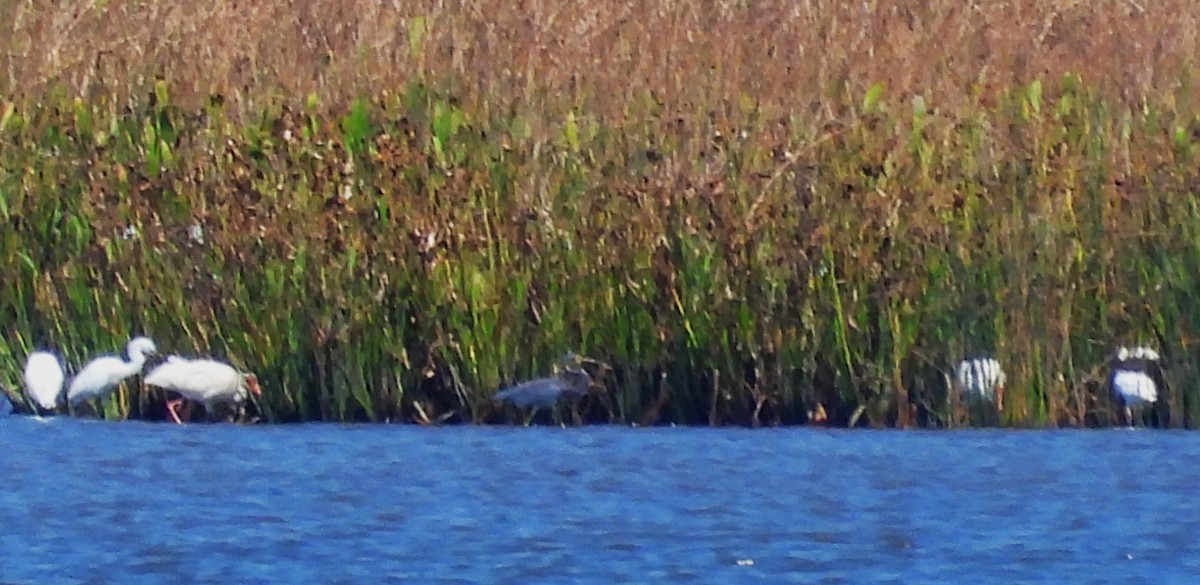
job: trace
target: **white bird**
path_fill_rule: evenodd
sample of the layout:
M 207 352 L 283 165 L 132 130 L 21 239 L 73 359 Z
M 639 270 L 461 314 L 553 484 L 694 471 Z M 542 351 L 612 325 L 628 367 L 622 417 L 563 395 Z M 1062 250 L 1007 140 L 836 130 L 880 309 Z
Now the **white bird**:
M 1128 409 L 1136 408 L 1148 403 L 1153 403 L 1157 401 L 1157 387 L 1153 380 L 1143 372 L 1123 370 L 1116 370 L 1113 375 L 1112 384 L 1115 389 Z
M 1003 392 L 1006 381 L 1006 377 L 998 361 L 990 358 L 980 358 L 960 361 L 956 371 L 959 389 L 965 399 L 969 401 L 976 401 L 995 402 L 999 409 L 1003 409 Z
M 148 338 L 139 336 L 130 340 L 126 349 L 129 359 L 125 361 L 115 356 L 103 356 L 90 361 L 73 379 L 68 390 L 68 402 L 72 405 L 92 398 L 105 396 L 125 379 L 138 373 L 143 369 L 147 356 L 157 352 L 154 342 Z
M 52 411 L 57 408 L 63 391 L 65 376 L 63 368 L 57 356 L 49 352 L 43 351 L 36 351 L 29 355 L 24 372 L 24 382 L 27 395 L 44 411 Z
M 167 412 L 174 422 L 182 424 L 184 418 L 189 418 L 193 402 L 201 402 L 208 413 L 212 413 L 215 405 L 225 403 L 240 405 L 252 394 L 262 396 L 254 373 L 243 374 L 228 364 L 209 359 L 188 359 L 177 356 L 169 356 L 167 361 L 151 370 L 145 378 L 145 384 L 176 392 L 184 398 L 167 401 Z M 189 400 L 186 411 L 182 417 L 176 409 L 184 399 Z
M 1155 350 L 1145 347 L 1137 347 L 1132 350 L 1120 346 L 1116 354 L 1110 381 L 1112 389 L 1119 397 L 1124 407 L 1126 423 L 1132 428 L 1134 421 L 1134 412 L 1139 411 L 1147 405 L 1155 403 L 1158 398 L 1158 389 L 1155 381 L 1148 372 L 1149 366 L 1159 364 L 1160 356 Z

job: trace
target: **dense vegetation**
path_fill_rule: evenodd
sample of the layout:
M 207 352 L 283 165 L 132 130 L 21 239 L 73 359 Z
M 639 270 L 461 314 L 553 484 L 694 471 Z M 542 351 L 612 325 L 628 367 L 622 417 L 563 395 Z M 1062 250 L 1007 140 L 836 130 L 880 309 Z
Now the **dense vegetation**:
M 1200 409 L 1194 316 L 1200 305 L 1200 120 L 1192 80 L 1200 9 L 1190 4 L 1000 2 L 984 7 L 952 2 L 842 3 L 509 3 L 484 2 L 412 3 L 401 12 L 368 2 L 224 3 L 207 8 L 155 3 L 5 5 L 0 39 L 0 223 L 0 384 L 17 390 L 23 357 L 34 346 L 57 347 L 75 367 L 98 352 L 118 351 L 134 332 L 152 336 L 164 351 L 223 355 L 260 376 L 267 420 L 498 421 L 488 396 L 499 386 L 544 373 L 566 349 L 609 362 L 608 395 L 583 400 L 583 419 L 642 423 L 797 424 L 825 412 L 831 424 L 946 425 L 950 414 L 946 376 L 961 357 L 991 353 L 1005 365 L 1010 386 L 1001 420 L 1010 425 L 1100 425 L 1113 420 L 1104 364 L 1117 343 L 1150 343 L 1169 363 L 1163 409 L 1173 426 L 1196 424 Z M 156 416 L 153 394 L 132 385 L 107 406 L 109 416 Z

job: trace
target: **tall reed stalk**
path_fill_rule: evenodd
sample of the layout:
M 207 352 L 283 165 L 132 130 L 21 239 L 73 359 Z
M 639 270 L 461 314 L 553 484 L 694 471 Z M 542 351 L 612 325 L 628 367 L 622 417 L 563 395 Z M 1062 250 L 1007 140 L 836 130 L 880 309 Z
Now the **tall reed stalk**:
M 607 391 L 579 404 L 586 421 L 739 425 L 819 423 L 866 426 L 945 426 L 953 415 L 945 375 L 960 358 L 989 354 L 1005 365 L 1010 387 L 1001 422 L 1011 426 L 1104 425 L 1115 420 L 1104 364 L 1116 344 L 1149 343 L 1161 349 L 1169 364 L 1162 403 L 1172 426 L 1195 426 L 1199 412 L 1194 318 L 1200 269 L 1200 120 L 1193 85 L 1200 8 L 1182 1 L 1068 6 L 1042 0 L 1007 0 L 985 7 L 952 2 L 695 4 L 606 2 L 563 5 L 329 2 L 266 2 L 207 7 L 12 4 L 0 12 L 0 364 L 0 385 L 18 389 L 21 360 L 35 347 L 57 347 L 73 369 L 99 352 L 118 352 L 131 334 L 150 334 L 164 351 L 220 355 L 258 374 L 265 392 L 258 410 L 268 420 L 487 422 L 503 419 L 489 398 L 501 386 L 542 374 L 569 348 L 608 361 Z M 161 397 L 133 382 L 102 407 L 107 417 L 157 417 Z

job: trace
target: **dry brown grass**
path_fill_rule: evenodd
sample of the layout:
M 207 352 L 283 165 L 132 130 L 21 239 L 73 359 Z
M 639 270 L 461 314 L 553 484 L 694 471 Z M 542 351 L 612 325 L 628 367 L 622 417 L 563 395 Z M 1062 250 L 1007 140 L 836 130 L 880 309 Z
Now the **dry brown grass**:
M 458 98 L 477 105 L 541 104 L 545 95 L 588 101 L 592 110 L 617 116 L 648 91 L 671 110 L 687 114 L 737 107 L 742 98 L 755 102 L 761 110 L 825 117 L 843 91 L 858 97 L 873 83 L 886 82 L 890 95 L 922 94 L 940 107 L 955 109 L 965 100 L 987 99 L 992 89 L 1079 72 L 1087 83 L 1131 102 L 1171 92 L 1199 55 L 1200 6 L 1184 0 L 1103 0 L 903 1 L 625 2 L 506 0 L 385 2 L 359 0 L 176 2 L 37 0 L 4 3 L 0 17 L 0 89 L 6 97 L 31 96 L 58 82 L 81 94 L 141 92 L 146 78 L 168 77 L 180 101 L 216 93 L 252 110 L 266 96 L 300 97 L 314 92 L 333 108 L 359 93 L 378 93 L 419 78 L 452 84 Z M 423 42 L 413 42 L 409 31 L 425 29 Z
M 934 2 L 554 3 L 273 3 L 269 1 L 192 6 L 176 3 L 3 3 L 0 12 L 0 92 L 0 159 L 0 268 L 0 320 L 7 329 L 0 359 L 45 337 L 78 357 L 142 327 L 163 342 L 235 354 L 263 375 L 271 420 L 437 418 L 456 411 L 463 420 L 486 420 L 487 395 L 571 347 L 608 356 L 621 382 L 615 395 L 625 419 L 753 424 L 826 418 L 830 424 L 940 424 L 941 368 L 973 353 L 996 353 L 1016 390 L 1006 400 L 1006 424 L 1105 424 L 1109 404 L 1096 369 L 1113 344 L 1156 339 L 1173 368 L 1170 425 L 1200 426 L 1200 387 L 1192 321 L 1200 291 L 1199 110 L 1192 88 L 1199 8 L 1183 2 Z M 156 77 L 166 78 L 156 99 L 144 99 Z M 203 225 L 208 244 L 188 239 L 194 225 Z M 121 238 L 127 226 L 139 228 L 145 240 Z M 865 98 L 878 83 L 887 87 L 880 101 Z

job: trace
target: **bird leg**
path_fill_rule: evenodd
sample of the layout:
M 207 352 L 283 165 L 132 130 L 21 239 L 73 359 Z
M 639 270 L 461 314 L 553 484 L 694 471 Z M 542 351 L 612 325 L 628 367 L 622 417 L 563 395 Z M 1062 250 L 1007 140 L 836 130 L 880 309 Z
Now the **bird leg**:
M 166 405 L 167 412 L 173 421 L 178 424 L 183 424 L 176 410 L 177 408 L 184 399 L 181 398 L 171 400 L 167 400 Z
M 184 409 L 181 418 L 190 421 L 191 416 L 195 405 L 192 401 L 184 401 Z

